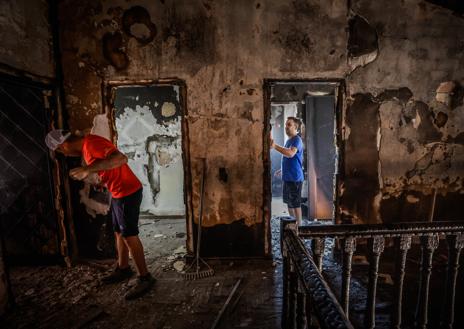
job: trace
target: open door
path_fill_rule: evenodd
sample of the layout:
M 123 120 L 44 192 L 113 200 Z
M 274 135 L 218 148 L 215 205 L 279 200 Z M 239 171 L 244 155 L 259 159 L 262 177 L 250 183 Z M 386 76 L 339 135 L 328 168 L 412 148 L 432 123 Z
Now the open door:
M 316 219 L 329 220 L 335 217 L 334 209 L 335 185 L 335 174 L 337 163 L 335 120 L 335 96 L 305 96 L 306 112 L 306 125 L 305 136 L 306 142 L 308 191 L 309 203 L 309 208 L 308 219 L 312 220 Z
M 4 240 L 4 253 L 8 264 L 15 263 L 30 263 L 52 258 L 57 260 L 61 259 L 57 214 L 55 203 L 55 196 L 52 163 L 49 150 L 45 144 L 44 140 L 52 121 L 49 96 L 51 92 L 47 86 L 27 82 L 12 78 L 2 77 L 0 81 L 0 165 L 2 169 L 0 173 L 0 226 Z

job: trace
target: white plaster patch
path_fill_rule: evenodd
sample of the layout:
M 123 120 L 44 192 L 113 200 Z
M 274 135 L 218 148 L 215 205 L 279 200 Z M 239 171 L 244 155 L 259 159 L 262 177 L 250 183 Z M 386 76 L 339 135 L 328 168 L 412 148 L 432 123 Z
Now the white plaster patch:
M 106 114 L 95 115 L 93 122 L 93 126 L 91 130 L 91 134 L 97 135 L 105 138 L 109 140 L 111 140 L 111 135 L 109 122 Z
M 448 81 L 440 84 L 436 91 L 436 99 L 437 101 L 446 105 L 449 106 L 451 102 L 451 97 L 456 87 L 456 83 L 452 81 Z
M 343 140 L 348 140 L 351 133 L 351 129 L 350 126 L 349 126 L 345 124 L 343 128 Z
M 67 103 L 74 105 L 79 103 L 80 101 L 81 100 L 77 97 L 73 95 L 68 94 L 66 97 Z
M 376 218 L 377 223 L 381 223 L 382 222 L 380 218 L 380 205 L 382 198 L 382 192 L 380 192 L 374 197 L 373 202 L 373 209 L 375 210 Z
M 348 61 L 350 66 L 352 70 L 356 69 L 358 67 L 362 67 L 374 61 L 377 57 L 379 53 L 378 49 L 376 49 L 376 50 L 368 54 L 363 55 L 358 57 L 352 57 L 348 58 Z
M 408 201 L 406 202 L 413 203 L 417 203 L 421 200 L 413 195 L 407 195 L 406 200 Z
M 118 148 L 130 158 L 128 164 L 142 183 L 144 190 L 141 210 L 160 216 L 167 215 L 185 215 L 185 208 L 183 194 L 183 172 L 180 117 L 170 121 L 168 125 L 160 124 L 155 117 L 148 106 L 142 106 L 136 105 L 135 109 L 126 107 L 121 115 L 116 118 L 116 128 L 118 132 Z
M 416 115 L 415 118 L 412 119 L 413 126 L 415 129 L 419 129 L 418 128 L 421 122 L 421 118 L 418 111 L 416 111 Z
M 164 102 L 162 106 L 161 111 L 162 116 L 167 117 L 171 117 L 175 115 L 176 111 L 176 109 L 175 104 L 174 104 L 170 102 Z
M 150 36 L 150 31 L 148 27 L 144 24 L 140 23 L 136 23 L 131 25 L 130 30 L 131 34 L 137 38 L 142 39 L 148 39 Z
M 80 202 L 85 205 L 86 211 L 88 214 L 94 218 L 98 215 L 105 215 L 109 212 L 110 208 L 109 198 L 107 203 L 98 202 L 98 201 L 90 197 L 90 191 L 91 187 L 90 184 L 85 184 L 83 189 L 79 191 L 80 198 Z M 105 192 L 109 196 L 109 192 Z

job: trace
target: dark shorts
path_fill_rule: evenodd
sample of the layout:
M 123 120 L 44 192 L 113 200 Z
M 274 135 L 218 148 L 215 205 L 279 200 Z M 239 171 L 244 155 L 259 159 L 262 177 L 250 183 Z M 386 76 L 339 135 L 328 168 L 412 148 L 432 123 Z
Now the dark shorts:
M 111 202 L 111 208 L 113 227 L 114 231 L 120 233 L 124 237 L 137 236 L 139 232 L 138 228 L 138 224 L 140 209 L 142 198 L 142 193 L 143 189 L 142 188 L 137 191 L 125 197 L 121 198 L 113 198 Z
M 301 205 L 301 195 L 302 183 L 304 182 L 288 182 L 284 181 L 283 184 L 283 202 L 287 204 L 289 208 L 299 208 Z

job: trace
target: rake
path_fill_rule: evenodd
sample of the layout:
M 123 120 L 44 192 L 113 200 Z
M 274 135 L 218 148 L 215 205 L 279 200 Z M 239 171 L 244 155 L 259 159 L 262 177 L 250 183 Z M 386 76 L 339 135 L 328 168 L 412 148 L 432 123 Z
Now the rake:
M 202 227 L 203 205 L 204 192 L 206 176 L 206 159 L 203 157 L 202 162 L 203 164 L 201 182 L 200 199 L 199 212 L 199 216 L 197 232 L 196 255 L 194 260 L 185 271 L 183 275 L 184 279 L 189 280 L 194 280 L 209 277 L 214 275 L 214 271 L 200 256 L 201 234 Z

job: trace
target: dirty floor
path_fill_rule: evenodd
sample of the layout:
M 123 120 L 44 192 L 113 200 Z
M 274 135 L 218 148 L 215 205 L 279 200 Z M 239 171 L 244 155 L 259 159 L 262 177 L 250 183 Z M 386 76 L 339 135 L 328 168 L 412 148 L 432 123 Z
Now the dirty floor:
M 278 244 L 278 222 L 273 220 L 274 259 L 208 261 L 215 271 L 215 276 L 195 281 L 185 281 L 179 272 L 185 264 L 185 219 L 155 219 L 142 215 L 140 222 L 140 235 L 143 241 L 149 270 L 158 280 L 152 291 L 145 296 L 135 301 L 125 301 L 123 296 L 131 281 L 113 285 L 100 285 L 99 278 L 113 266 L 113 261 L 86 260 L 82 263 L 70 269 L 61 266 L 27 267 L 15 267 L 10 270 L 13 291 L 15 296 L 16 306 L 0 323 L 0 328 L 153 328 L 158 329 L 207 328 L 211 327 L 237 281 L 242 280 L 221 319 L 217 328 L 280 328 L 281 294 L 281 262 Z

